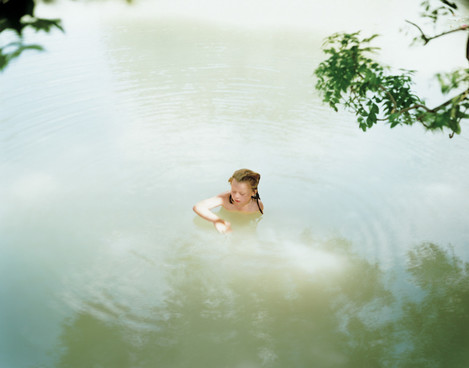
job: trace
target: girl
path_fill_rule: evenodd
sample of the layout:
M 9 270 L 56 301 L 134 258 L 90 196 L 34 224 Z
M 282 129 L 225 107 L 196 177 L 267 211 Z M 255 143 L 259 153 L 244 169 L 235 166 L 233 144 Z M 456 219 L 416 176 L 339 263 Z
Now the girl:
M 219 233 L 226 233 L 231 231 L 231 224 L 227 221 L 223 220 L 210 210 L 220 206 L 229 211 L 234 211 L 244 213 L 255 213 L 259 211 L 262 215 L 264 207 L 260 199 L 257 188 L 261 175 L 248 169 L 241 169 L 234 172 L 232 176 L 228 180 L 231 185 L 231 190 L 201 201 L 194 205 L 193 210 L 201 217 L 208 221 L 212 222 Z

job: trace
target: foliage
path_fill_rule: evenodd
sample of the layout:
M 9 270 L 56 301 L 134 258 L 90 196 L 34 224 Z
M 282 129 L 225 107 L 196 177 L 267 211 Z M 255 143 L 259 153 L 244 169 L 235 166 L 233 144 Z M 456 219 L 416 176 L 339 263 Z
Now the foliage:
M 447 129 L 451 130 L 450 137 L 461 132 L 461 121 L 469 118 L 468 110 L 469 106 L 469 69 L 461 69 L 446 73 L 441 73 L 437 75 L 443 95 L 452 92 L 459 93 L 438 106 L 431 108 L 426 105 L 424 99 L 412 92 L 414 71 L 400 69 L 398 73 L 393 74 L 390 68 L 382 65 L 371 57 L 380 49 L 369 45 L 379 35 L 375 34 L 367 38 L 361 38 L 360 32 L 350 33 L 337 33 L 328 37 L 323 46 L 323 51 L 329 58 L 321 62 L 315 72 L 317 78 L 316 89 L 321 93 L 323 101 L 336 111 L 340 105 L 355 113 L 360 128 L 365 131 L 380 121 L 387 121 L 392 128 L 398 125 L 411 125 L 418 122 L 430 130 L 440 130 Z M 425 1 L 421 4 L 426 8 L 423 15 L 435 22 L 441 16 L 453 13 L 457 8 L 456 4 L 443 1 L 439 8 L 431 9 L 429 1 Z M 429 37 L 414 23 L 408 22 L 418 28 L 421 33 L 419 37 L 425 44 L 435 38 L 458 31 L 466 31 L 469 26 L 463 25 L 455 29 Z
M 431 1 L 425 0 L 420 4 L 423 8 L 422 17 L 429 19 L 434 23 L 443 17 L 450 15 L 455 15 L 457 10 L 457 4 L 446 0 L 441 0 L 441 2 L 435 4 Z
M 21 42 L 13 42 L 8 44 L 4 47 L 0 49 L 0 70 L 4 69 L 12 59 L 19 57 L 23 51 L 28 50 L 33 50 L 42 51 L 43 47 L 39 45 L 26 45 Z M 8 50 L 11 48 L 11 51 Z
M 7 32 L 12 32 L 15 40 L 4 45 L 0 42 L 0 72 L 6 68 L 12 60 L 18 57 L 26 50 L 32 50 L 41 51 L 45 49 L 41 46 L 36 44 L 26 44 L 24 40 L 25 30 L 30 29 L 36 31 L 43 31 L 49 33 L 55 29 L 59 29 L 60 31 L 64 32 L 60 19 L 52 19 L 38 18 L 34 14 L 35 7 L 38 0 L 0 0 L 0 34 Z M 42 0 L 46 3 L 51 3 L 55 0 Z M 132 3 L 132 0 L 125 0 L 129 3 Z
M 36 31 L 42 31 L 49 32 L 55 28 L 63 30 L 59 19 L 47 19 L 35 17 L 34 12 L 35 4 L 34 0 L 10 0 L 10 1 L 0 1 L 0 33 L 8 31 L 12 31 L 16 40 L 5 45 L 0 44 L 0 71 L 3 71 L 12 60 L 18 57 L 26 50 L 33 50 L 42 51 L 44 47 L 34 44 L 24 44 L 24 33 L 26 29 L 30 28 Z

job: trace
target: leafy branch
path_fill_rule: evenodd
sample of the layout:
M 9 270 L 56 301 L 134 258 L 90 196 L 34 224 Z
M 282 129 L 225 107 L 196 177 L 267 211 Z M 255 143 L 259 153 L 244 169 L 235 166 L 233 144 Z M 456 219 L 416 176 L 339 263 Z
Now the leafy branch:
M 412 92 L 413 83 L 412 78 L 414 71 L 400 69 L 400 74 L 392 74 L 390 68 L 380 64 L 371 57 L 380 49 L 369 45 L 379 35 L 375 34 L 367 38 L 360 38 L 360 32 L 350 34 L 344 33 L 336 33 L 327 38 L 323 46 L 323 51 L 328 57 L 325 61 L 321 62 L 314 73 L 317 78 L 316 88 L 322 96 L 323 101 L 336 111 L 340 105 L 353 112 L 356 116 L 360 128 L 365 131 L 380 121 L 387 121 L 392 128 L 398 125 L 413 125 L 416 121 L 429 130 L 440 130 L 447 129 L 451 131 L 450 138 L 461 132 L 461 121 L 469 118 L 469 69 L 462 69 L 443 74 L 436 74 L 443 94 L 456 93 L 453 97 L 435 107 L 428 107 L 423 98 Z M 457 8 L 455 4 L 440 0 L 444 4 L 437 9 L 431 10 L 429 5 L 425 2 L 427 12 L 431 11 L 429 16 L 435 21 L 440 14 L 452 13 Z M 407 21 L 418 28 L 425 43 L 454 32 L 468 30 L 469 26 L 464 25 L 452 30 L 440 33 L 433 36 L 427 36 L 417 24 Z
M 448 31 L 442 32 L 433 36 L 427 36 L 420 27 L 416 24 L 408 20 L 405 21 L 418 29 L 420 33 L 420 37 L 423 41 L 425 45 L 432 40 L 452 33 L 468 29 L 469 27 L 468 25 L 463 25 L 455 29 L 450 30 Z
M 429 19 L 435 24 L 442 18 L 449 16 L 455 16 L 458 8 L 456 3 L 445 0 L 434 1 L 432 0 L 424 0 L 420 3 L 424 11 L 421 13 L 421 17 Z
M 26 28 L 31 28 L 37 31 L 51 32 L 52 29 L 57 28 L 63 32 L 64 30 L 59 19 L 49 19 L 39 18 L 34 16 L 34 10 L 35 4 L 33 0 L 19 0 L 13 1 L 0 1 L 0 33 L 8 30 L 13 31 L 16 36 L 17 40 L 4 45 L 0 45 L 0 71 L 3 71 L 12 60 L 20 56 L 24 51 L 29 50 L 44 51 L 43 47 L 39 45 L 29 45 L 24 43 L 23 37 L 23 33 Z
M 0 48 L 0 71 L 8 65 L 10 61 L 20 56 L 22 52 L 26 50 L 30 50 L 43 51 L 43 47 L 39 45 L 26 45 L 21 42 L 12 42 L 4 47 Z
M 4 70 L 8 65 L 10 61 L 18 57 L 26 50 L 34 50 L 41 51 L 45 49 L 39 45 L 26 45 L 24 42 L 23 32 L 27 27 L 36 31 L 43 31 L 49 33 L 54 29 L 58 29 L 64 32 L 60 19 L 49 19 L 39 18 L 34 15 L 35 6 L 38 0 L 0 0 L 0 35 L 6 31 L 13 31 L 16 36 L 16 42 L 11 42 L 6 45 L 0 44 L 0 72 Z M 132 4 L 135 0 L 125 0 L 128 4 Z M 43 0 L 44 2 L 53 3 L 55 0 Z

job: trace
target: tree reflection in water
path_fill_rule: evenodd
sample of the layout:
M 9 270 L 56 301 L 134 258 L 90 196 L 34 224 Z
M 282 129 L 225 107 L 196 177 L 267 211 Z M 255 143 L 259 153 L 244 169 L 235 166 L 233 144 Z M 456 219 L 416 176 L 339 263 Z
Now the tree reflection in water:
M 385 276 L 378 266 L 354 254 L 349 243 L 342 241 L 335 241 L 319 246 L 310 241 L 308 246 L 317 250 L 330 252 L 342 261 L 340 272 L 312 272 L 284 266 L 280 259 L 268 259 L 265 264 L 275 271 L 258 265 L 240 270 L 231 259 L 210 260 L 184 256 L 184 248 L 191 245 L 180 244 L 181 252 L 171 260 L 174 266 L 169 277 L 172 288 L 162 307 L 153 307 L 149 320 L 159 321 L 153 324 L 149 322 L 146 329 L 131 329 L 117 320 L 105 322 L 92 314 L 81 313 L 63 327 L 59 367 L 297 367 L 467 367 L 469 360 L 469 334 L 467 308 L 469 304 L 469 291 L 468 266 L 453 254 L 433 244 L 421 244 L 408 254 L 408 272 L 414 285 L 424 291 L 419 301 L 409 295 L 403 302 L 393 296 L 386 285 Z
M 412 348 L 407 351 L 401 367 L 442 367 L 461 368 L 469 366 L 469 263 L 464 263 L 456 256 L 452 250 L 445 250 L 433 244 L 422 244 L 409 253 L 408 271 L 412 278 L 412 282 L 425 292 L 420 301 L 411 301 L 409 297 L 403 307 L 404 314 L 399 326 L 411 343 Z

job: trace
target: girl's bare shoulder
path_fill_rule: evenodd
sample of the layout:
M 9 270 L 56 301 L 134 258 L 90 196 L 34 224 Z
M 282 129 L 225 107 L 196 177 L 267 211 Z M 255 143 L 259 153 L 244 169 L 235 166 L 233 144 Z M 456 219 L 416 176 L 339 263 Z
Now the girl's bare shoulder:
M 231 193 L 230 191 L 226 191 L 226 192 L 221 193 L 216 196 L 218 197 L 225 198 L 229 199 L 229 197 Z
M 224 205 L 229 204 L 230 202 L 230 191 L 226 191 L 226 192 L 221 193 L 216 196 L 222 200 Z
M 221 193 L 212 197 L 199 201 L 194 207 L 212 209 L 219 206 L 225 206 L 226 201 L 227 202 L 229 203 L 229 192 L 225 193 Z

